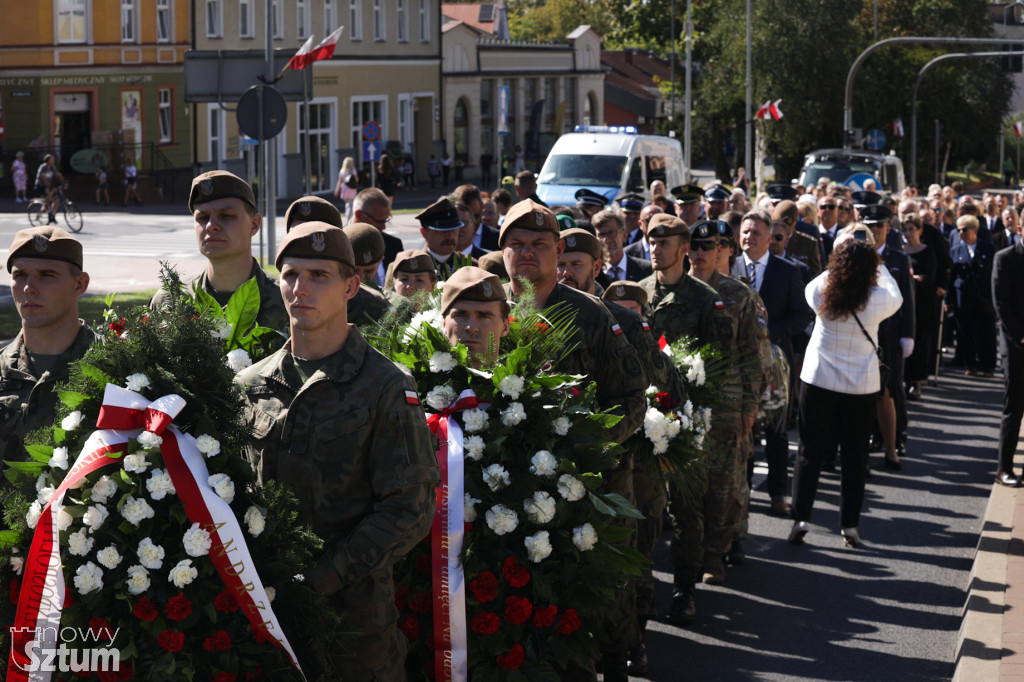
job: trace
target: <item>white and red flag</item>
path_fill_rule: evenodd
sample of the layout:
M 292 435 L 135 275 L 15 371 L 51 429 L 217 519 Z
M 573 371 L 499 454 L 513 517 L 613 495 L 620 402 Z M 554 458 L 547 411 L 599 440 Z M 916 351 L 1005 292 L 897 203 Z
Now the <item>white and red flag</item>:
M 777 121 L 784 117 L 779 105 L 783 100 L 779 99 L 774 102 L 770 100 L 766 101 L 758 110 L 753 117 L 756 119 L 767 119 L 770 117 Z
M 768 100 L 760 107 L 754 115 L 754 119 L 764 119 L 769 115 L 769 111 L 771 106 L 771 100 Z
M 319 44 L 314 47 L 312 45 L 313 38 L 312 34 L 291 59 L 288 64 L 288 68 L 295 70 L 299 70 L 305 68 L 314 62 L 325 59 L 330 59 L 333 55 L 337 44 L 344 27 L 339 27 Z
M 1017 136 L 1020 137 L 1024 136 L 1024 123 L 1020 122 L 1015 122 L 1013 127 Z
M 904 127 L 901 119 L 897 119 L 893 120 L 890 124 L 893 135 L 897 138 L 901 138 L 905 136 Z

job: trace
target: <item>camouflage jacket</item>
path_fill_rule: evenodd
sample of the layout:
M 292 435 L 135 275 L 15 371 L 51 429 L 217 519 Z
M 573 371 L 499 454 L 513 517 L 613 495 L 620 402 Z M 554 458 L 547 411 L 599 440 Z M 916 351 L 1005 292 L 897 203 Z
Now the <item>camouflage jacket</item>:
M 348 301 L 348 320 L 362 327 L 382 323 L 387 315 L 392 309 L 392 305 L 382 292 L 377 289 L 361 283 L 359 289 L 354 297 Z
M 25 434 L 53 422 L 58 398 L 54 389 L 54 384 L 68 380 L 69 364 L 82 358 L 96 338 L 93 330 L 83 323 L 70 347 L 63 352 L 53 369 L 38 376 L 34 370 L 21 333 L 8 345 L 0 351 L 0 456 L 4 460 L 23 460 L 22 445 Z
M 734 278 L 723 275 L 716 271 L 708 282 L 720 295 L 731 322 L 732 340 L 742 393 L 744 411 L 756 413 L 767 379 L 764 368 L 771 363 L 771 353 L 767 327 L 767 312 L 757 292 Z
M 648 292 L 651 311 L 648 321 L 656 338 L 663 334 L 670 344 L 684 336 L 692 338 L 699 347 L 710 343 L 725 351 L 731 346 L 730 321 L 724 310 L 724 305 L 718 293 L 710 286 L 686 274 L 674 285 L 661 284 L 657 280 L 657 272 L 638 283 Z
M 614 302 L 601 300 L 621 327 L 627 339 L 636 351 L 648 383 L 657 387 L 661 391 L 669 392 L 679 404 L 683 404 L 688 398 L 685 387 L 676 369 L 654 339 L 649 324 L 638 314 Z
M 597 399 L 600 406 L 605 409 L 619 406 L 616 412 L 623 415 L 623 419 L 609 431 L 609 437 L 621 444 L 642 424 L 646 405 L 644 393 L 648 383 L 636 351 L 631 345 L 621 326 L 597 298 L 557 283 L 549 298 L 537 307 L 544 308 L 565 302 L 575 313 L 575 331 L 570 341 L 576 347 L 556 366 L 559 371 L 586 376 L 596 383 Z M 507 294 L 513 297 L 510 283 L 505 285 Z
M 260 481 L 277 480 L 289 486 L 299 499 L 299 514 L 325 542 L 325 552 L 309 576 L 310 584 L 342 610 L 349 612 L 354 625 L 363 635 L 394 630 L 396 619 L 392 564 L 427 534 L 431 523 L 439 474 L 431 436 L 411 378 L 369 345 L 353 324 L 345 342 L 304 384 L 299 380 L 289 342 L 274 354 L 240 372 L 235 379 L 247 396 L 246 418 L 252 430 L 246 454 Z

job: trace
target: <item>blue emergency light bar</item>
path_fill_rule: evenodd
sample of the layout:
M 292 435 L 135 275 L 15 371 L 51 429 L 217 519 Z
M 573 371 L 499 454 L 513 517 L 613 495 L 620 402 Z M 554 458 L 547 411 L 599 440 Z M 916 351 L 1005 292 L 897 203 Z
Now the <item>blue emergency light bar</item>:
M 573 132 L 594 133 L 637 134 L 636 126 L 598 126 L 576 125 Z

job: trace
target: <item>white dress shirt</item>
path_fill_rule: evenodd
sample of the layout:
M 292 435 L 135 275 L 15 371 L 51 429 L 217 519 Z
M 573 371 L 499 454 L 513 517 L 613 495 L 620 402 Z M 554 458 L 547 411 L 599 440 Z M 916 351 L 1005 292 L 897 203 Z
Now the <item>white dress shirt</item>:
M 755 261 L 749 257 L 745 252 L 743 255 L 743 260 L 744 274 L 749 277 L 751 263 L 756 264 L 756 271 L 751 281 L 751 285 L 755 290 L 759 291 L 762 283 L 765 270 L 770 257 L 770 252 L 766 251 L 759 259 Z
M 628 261 L 625 253 L 623 253 L 618 263 L 610 264 L 606 265 L 605 270 L 609 277 L 618 281 L 623 281 L 627 279 L 627 265 Z M 614 271 L 615 266 L 619 268 L 617 275 Z

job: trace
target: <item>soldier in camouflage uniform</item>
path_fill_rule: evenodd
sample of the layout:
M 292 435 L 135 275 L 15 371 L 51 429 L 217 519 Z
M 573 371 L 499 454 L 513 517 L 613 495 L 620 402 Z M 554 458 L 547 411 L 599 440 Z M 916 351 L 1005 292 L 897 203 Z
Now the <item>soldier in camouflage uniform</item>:
M 709 435 L 710 451 L 715 455 L 710 462 L 707 491 L 704 501 L 704 573 L 701 581 L 708 584 L 721 584 L 725 578 L 723 555 L 729 550 L 750 490 L 746 482 L 747 453 L 742 443 L 748 439 L 757 416 L 760 398 L 767 382 L 763 370 L 765 353 L 770 354 L 767 330 L 767 313 L 757 293 L 741 282 L 719 273 L 716 266 L 724 242 L 731 235 L 731 228 L 723 221 L 703 221 L 693 227 L 690 253 L 691 275 L 713 287 L 721 297 L 731 321 L 731 341 L 729 349 L 736 359 L 733 384 L 727 387 L 737 398 L 738 410 L 716 414 L 714 427 Z
M 82 269 L 82 245 L 63 229 L 46 225 L 17 232 L 8 253 L 7 269 L 11 276 L 12 296 L 22 322 L 22 329 L 12 342 L 0 351 L 0 460 L 24 461 L 23 438 L 32 430 L 51 424 L 56 410 L 57 396 L 52 387 L 68 378 L 69 364 L 81 358 L 93 342 L 95 334 L 78 318 L 78 298 L 88 289 L 89 277 Z
M 221 306 L 226 306 L 233 293 L 249 280 L 255 279 L 260 295 L 260 304 L 256 324 L 283 332 L 280 336 L 268 334 L 265 338 L 265 349 L 269 352 L 280 346 L 286 336 L 288 325 L 288 317 L 281 299 L 277 280 L 266 273 L 251 254 L 251 241 L 260 229 L 262 217 L 256 210 L 255 200 L 251 187 L 242 179 L 226 171 L 217 170 L 199 175 L 193 180 L 188 205 L 193 214 L 195 231 L 200 252 L 209 260 L 206 268 L 193 284 L 209 293 Z M 154 296 L 150 304 L 153 309 L 168 304 L 168 293 L 161 288 Z
M 699 348 L 710 343 L 721 349 L 729 349 L 731 323 L 720 296 L 713 288 L 685 273 L 685 257 L 689 251 L 690 233 L 686 223 L 674 216 L 659 214 L 651 219 L 648 232 L 654 273 L 639 283 L 649 294 L 652 312 L 648 320 L 656 336 L 664 335 L 669 344 L 684 336 L 693 339 Z M 675 573 L 675 584 L 670 621 L 679 625 L 691 624 L 696 616 L 694 584 L 702 575 L 704 562 L 703 541 L 704 524 L 702 494 L 696 499 L 685 499 L 677 490 L 671 489 L 669 510 L 673 518 L 674 531 L 671 548 Z M 707 480 L 699 484 L 703 489 Z
M 348 323 L 346 303 L 358 289 L 350 243 L 341 229 L 317 221 L 295 227 L 281 244 L 276 263 L 282 273 L 281 293 L 290 316 L 292 339 L 278 352 L 242 371 L 236 379 L 247 395 L 246 417 L 253 433 L 246 453 L 260 481 L 278 480 L 292 488 L 299 499 L 299 514 L 325 542 L 325 552 L 306 579 L 346 617 L 360 636 L 346 651 L 337 653 L 333 662 L 345 680 L 404 680 L 405 640 L 396 627 L 398 614 L 394 604 L 393 563 L 429 532 L 439 474 L 429 432 L 412 378 L 370 347 L 356 327 Z

